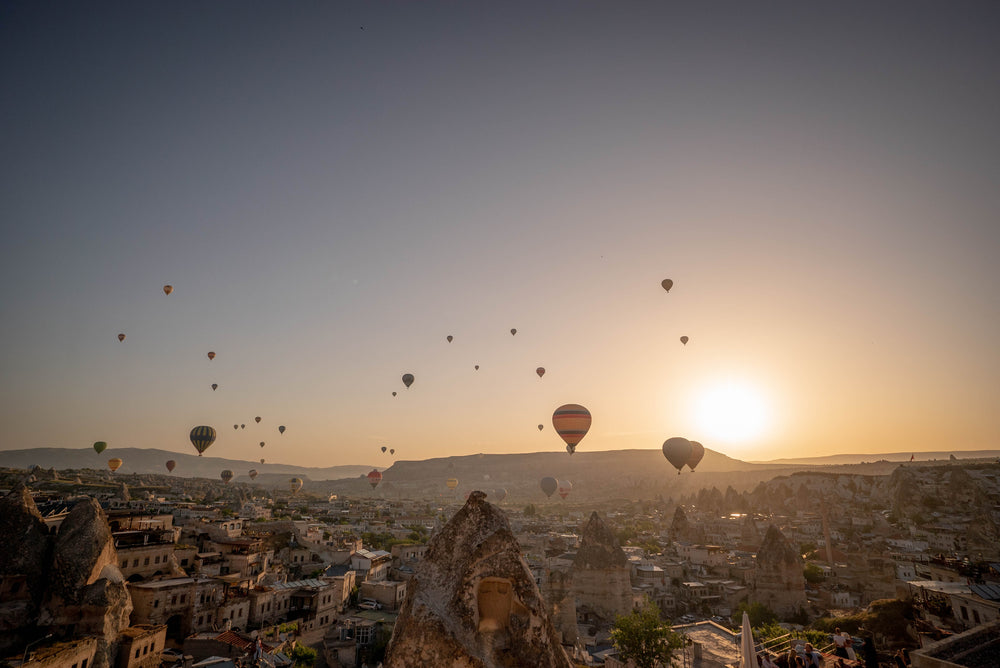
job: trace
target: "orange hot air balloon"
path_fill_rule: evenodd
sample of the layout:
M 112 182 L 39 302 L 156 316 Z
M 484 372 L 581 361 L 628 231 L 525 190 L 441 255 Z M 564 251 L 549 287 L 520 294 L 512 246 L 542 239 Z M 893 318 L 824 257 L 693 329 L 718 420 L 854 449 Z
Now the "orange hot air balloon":
M 168 472 L 172 472 L 176 466 L 176 464 L 175 460 L 168 460 L 165 464 L 166 468 Z
M 231 470 L 226 469 L 220 472 L 220 477 L 225 484 L 227 484 L 233 479 L 234 475 Z
M 536 373 L 539 377 L 540 378 L 544 376 L 545 372 L 545 371 L 544 367 L 539 367 L 536 369 Z
M 446 338 L 449 343 L 453 341 L 453 337 L 452 335 L 448 335 Z
M 119 333 L 117 339 L 118 337 L 119 342 L 123 342 L 125 340 L 126 336 L 124 333 Z
M 689 340 L 689 337 L 685 335 L 680 337 L 680 340 L 683 345 L 686 345 Z
M 556 409 L 553 414 L 553 425 L 560 437 L 566 442 L 568 451 L 572 454 L 579 443 L 587 433 L 591 425 L 592 418 L 590 413 L 585 407 L 575 404 L 566 404 Z
M 211 360 L 214 360 L 215 356 L 216 358 L 216 353 L 213 351 L 211 351 L 207 353 L 207 357 Z
M 553 477 L 545 477 L 541 479 L 540 484 L 541 489 L 549 499 L 554 494 L 558 488 L 558 481 Z
M 456 489 L 459 483 L 458 478 L 449 478 L 446 482 L 447 487 L 452 490 Z
M 163 286 L 163 291 L 165 295 L 169 295 L 171 294 L 173 290 L 173 286 L 168 284 Z
M 413 374 L 407 373 L 402 375 L 402 381 L 406 388 L 409 388 L 413 383 L 415 379 Z
M 690 442 L 692 446 L 692 453 L 686 463 L 691 470 L 694 471 L 696 466 L 698 465 L 704 456 L 705 452 L 704 446 L 699 442 L 691 440 Z
M 691 457 L 693 448 L 691 443 L 688 439 L 680 437 L 672 437 L 664 442 L 662 446 L 662 451 L 665 457 L 678 471 L 678 476 L 681 470 Z
M 258 473 L 256 469 L 251 469 L 248 474 L 251 480 L 254 480 L 258 475 Z
M 558 492 L 559 496 L 563 499 L 567 498 L 567 497 L 572 490 L 573 486 L 570 481 L 560 481 L 559 483 Z
M 368 481 L 373 490 L 378 486 L 382 479 L 382 473 L 377 470 L 378 469 L 373 469 L 367 476 Z
M 673 281 L 670 279 L 664 279 L 661 283 L 662 288 L 668 293 L 673 286 Z
M 112 473 L 116 472 L 123 464 L 123 460 L 119 458 L 112 458 L 108 460 L 108 467 Z

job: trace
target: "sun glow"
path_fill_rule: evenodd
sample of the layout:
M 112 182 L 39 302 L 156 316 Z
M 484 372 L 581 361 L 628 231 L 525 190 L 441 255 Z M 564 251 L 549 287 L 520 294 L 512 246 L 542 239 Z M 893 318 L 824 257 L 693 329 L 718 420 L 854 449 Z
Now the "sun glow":
M 729 380 L 708 386 L 698 397 L 695 406 L 695 417 L 698 427 L 705 436 L 715 440 L 733 443 L 747 442 L 762 436 L 770 422 L 770 410 L 764 395 L 758 388 L 745 382 L 736 380 Z

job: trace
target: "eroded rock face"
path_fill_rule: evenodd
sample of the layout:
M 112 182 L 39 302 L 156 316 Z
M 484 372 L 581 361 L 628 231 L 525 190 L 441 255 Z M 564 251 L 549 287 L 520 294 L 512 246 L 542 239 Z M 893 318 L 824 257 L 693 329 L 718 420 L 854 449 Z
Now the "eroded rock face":
M 805 583 L 802 558 L 775 525 L 769 525 L 756 559 L 755 590 L 755 601 L 765 604 L 781 616 L 791 614 L 806 606 Z
M 597 513 L 593 512 L 582 533 L 581 542 L 573 565 L 572 578 L 578 611 L 593 615 L 597 620 L 610 624 L 619 615 L 628 613 L 631 609 L 632 595 L 628 560 L 617 539 Z
M 526 666 L 570 668 L 572 664 L 559 644 L 557 635 L 547 615 L 546 607 L 504 514 L 486 501 L 484 492 L 474 491 L 465 505 L 431 540 L 428 551 L 410 583 L 410 589 L 396 624 L 387 652 L 385 664 L 387 668 L 446 666 L 461 668 L 481 668 Z
M 95 499 L 86 499 L 76 503 L 61 526 L 56 540 L 52 563 L 52 572 L 50 592 L 70 602 L 77 602 L 83 588 L 94 583 L 100 576 L 102 570 L 110 564 L 117 568 L 117 555 L 105 514 Z
M 10 493 L 0 499 L 0 537 L 3 547 L 0 551 L 0 574 L 20 581 L 17 594 L 11 594 L 8 599 L 0 602 L 0 653 L 19 647 L 22 636 L 19 632 L 37 618 L 40 604 L 45 594 L 47 581 L 44 565 L 49 562 L 52 544 L 45 525 L 26 487 L 19 483 Z

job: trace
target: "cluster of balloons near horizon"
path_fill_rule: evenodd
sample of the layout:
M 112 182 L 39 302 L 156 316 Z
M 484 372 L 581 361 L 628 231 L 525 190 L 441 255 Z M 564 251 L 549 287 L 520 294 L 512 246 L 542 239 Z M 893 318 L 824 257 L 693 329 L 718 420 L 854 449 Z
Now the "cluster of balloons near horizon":
M 566 499 L 573 488 L 572 483 L 567 480 L 563 481 L 558 481 L 553 477 L 547 476 L 540 479 L 540 488 L 547 498 L 551 498 L 552 495 L 557 492 L 562 499 Z
M 662 446 L 663 455 L 678 471 L 679 476 L 682 469 L 686 464 L 692 472 L 703 458 L 705 450 L 702 444 L 696 441 L 691 441 L 682 437 L 673 437 L 666 440 Z

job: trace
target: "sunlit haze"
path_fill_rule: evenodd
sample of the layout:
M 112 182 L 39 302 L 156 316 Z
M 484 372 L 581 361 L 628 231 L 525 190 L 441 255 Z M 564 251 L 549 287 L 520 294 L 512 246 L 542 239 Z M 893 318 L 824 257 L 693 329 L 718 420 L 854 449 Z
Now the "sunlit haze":
M 274 3 L 221 1 L 208 3 L 3 3 L 0 7 L 0 281 L 0 418 L 3 450 L 39 447 L 146 447 L 194 453 L 187 434 L 195 424 L 217 428 L 213 456 L 322 466 L 470 454 L 563 450 L 550 416 L 562 403 L 584 404 L 594 421 L 577 452 L 658 447 L 678 435 L 742 460 L 870 452 L 997 448 L 1000 435 L 1000 260 L 999 6 L 996 2 L 764 3 Z

